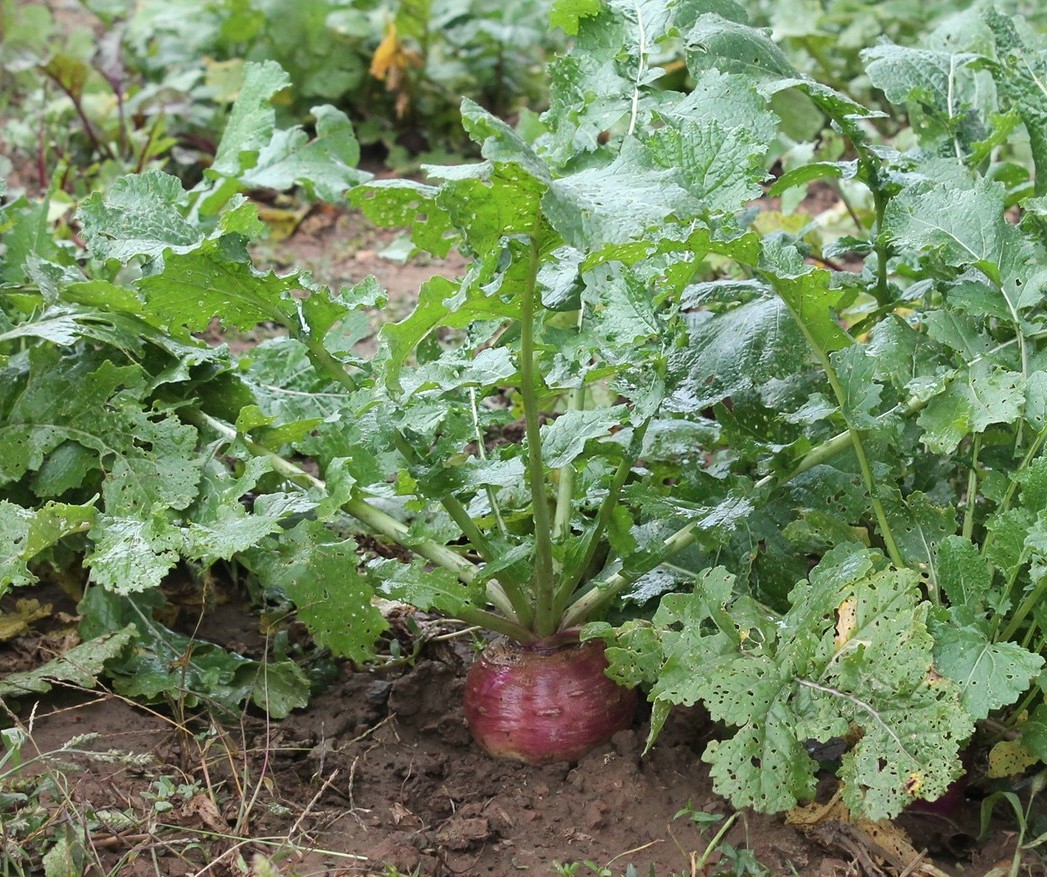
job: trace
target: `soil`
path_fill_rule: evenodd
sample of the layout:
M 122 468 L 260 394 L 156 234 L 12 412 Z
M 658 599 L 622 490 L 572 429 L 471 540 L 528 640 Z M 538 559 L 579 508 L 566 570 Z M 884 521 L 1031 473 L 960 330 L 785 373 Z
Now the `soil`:
M 833 877 L 987 874 L 1013 852 L 1015 837 L 1003 828 L 978 845 L 975 805 L 956 822 L 931 814 L 909 816 L 899 826 L 852 823 L 827 811 L 793 814 L 793 826 L 783 817 L 742 812 L 703 867 L 699 862 L 721 824 L 697 824 L 692 812 L 730 817 L 734 811 L 714 793 L 700 753 L 718 731 L 698 709 L 676 710 L 653 749 L 644 756 L 647 715 L 577 762 L 539 767 L 492 759 L 472 742 L 460 709 L 464 676 L 477 645 L 467 633 L 425 616 L 411 616 L 411 630 L 422 631 L 423 641 L 410 643 L 403 607 L 392 607 L 400 641 L 418 646 L 416 658 L 367 669 L 341 663 L 335 680 L 304 709 L 278 722 L 250 710 L 234 721 L 220 722 L 203 710 L 182 715 L 175 704 L 144 706 L 102 690 L 58 689 L 39 700 L 12 701 L 7 722 L 28 730 L 25 772 L 0 775 L 0 792 L 24 790 L 34 774 L 51 778 L 39 799 L 50 815 L 44 833 L 84 824 L 94 873 L 134 877 L 149 875 L 440 875 L 556 875 L 558 866 L 584 862 L 572 873 L 668 877 L 672 875 L 757 874 Z M 47 632 L 31 630 L 0 646 L 0 667 L 5 673 L 38 665 L 55 650 L 70 647 L 71 602 L 52 587 L 40 586 L 19 593 L 53 606 Z M 235 599 L 212 605 L 198 632 L 259 658 L 266 646 L 251 608 Z

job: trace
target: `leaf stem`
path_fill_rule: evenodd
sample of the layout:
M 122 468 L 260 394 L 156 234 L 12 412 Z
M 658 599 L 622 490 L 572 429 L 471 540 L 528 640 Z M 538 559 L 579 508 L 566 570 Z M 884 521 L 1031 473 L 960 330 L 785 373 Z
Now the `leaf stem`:
M 860 430 L 851 423 L 847 415 L 847 397 L 826 345 L 819 342 L 801 313 L 797 313 L 789 298 L 782 293 L 782 300 L 786 302 L 797 324 L 820 363 L 836 399 L 842 416 L 847 426 L 847 430 L 870 500 L 870 504 L 888 555 L 895 566 L 900 569 L 905 567 L 904 559 L 895 541 L 885 510 L 877 493 L 875 479 L 865 451 Z M 886 204 L 886 196 L 879 194 L 879 188 L 873 188 L 877 198 L 877 216 L 882 218 L 882 205 Z M 880 266 L 886 269 L 885 252 Z
M 1029 593 L 1011 616 L 1010 621 L 1000 636 L 999 641 L 1010 641 L 1031 611 L 1047 592 L 1047 574 L 1039 580 L 1034 589 Z
M 527 272 L 520 298 L 520 363 L 521 381 L 520 390 L 524 413 L 527 454 L 527 470 L 532 500 L 532 517 L 534 526 L 535 556 L 532 578 L 532 588 L 534 600 L 534 632 L 543 637 L 551 635 L 556 629 L 554 599 L 555 591 L 552 542 L 552 524 L 550 517 L 544 462 L 542 457 L 539 406 L 537 387 L 539 379 L 535 366 L 537 352 L 535 339 L 537 300 L 536 282 L 539 258 L 538 216 L 529 240 L 527 259 Z
M 634 448 L 638 451 L 652 418 L 648 417 L 637 429 L 625 458 L 619 463 L 607 492 L 601 503 L 591 530 L 586 536 L 585 547 L 574 568 L 564 575 L 559 585 L 556 596 L 557 613 L 562 615 L 572 596 L 584 577 L 595 556 L 603 535 L 610 521 L 622 490 L 635 462 L 635 455 L 630 451 Z
M 491 562 L 495 555 L 494 551 L 483 532 L 479 528 L 463 504 L 450 493 L 440 498 L 440 502 L 476 551 L 481 555 L 486 562 Z M 393 442 L 396 448 L 409 464 L 416 464 L 420 462 L 418 454 L 399 430 L 395 430 L 393 434 Z
M 463 504 L 451 493 L 440 497 L 440 503 L 472 546 L 486 562 L 491 562 L 497 555 L 486 536 L 472 518 Z M 346 371 L 342 363 L 325 348 L 320 340 L 303 331 L 295 335 L 307 346 L 312 363 L 351 393 L 357 388 L 356 382 Z M 507 594 L 514 608 L 514 613 L 522 619 L 531 615 L 527 598 L 520 589 L 522 582 L 506 569 L 501 576 Z M 393 440 L 396 448 L 410 464 L 418 462 L 418 455 L 401 431 L 393 430 Z
M 858 430 L 851 428 L 850 432 L 853 446 L 866 487 L 870 495 L 870 502 L 880 530 L 880 534 L 888 555 L 895 567 L 900 569 L 905 568 L 906 564 L 894 538 L 885 510 L 879 497 L 876 493 L 876 486 L 873 473 L 870 465 Z
M 618 572 L 605 581 L 596 584 L 566 609 L 560 627 L 565 629 L 585 623 L 640 577 L 670 557 L 693 544 L 697 538 L 697 522 L 693 520 L 665 539 L 659 552 L 639 568 L 635 568 L 628 573 Z M 853 446 L 851 432 L 848 428 L 812 449 L 789 471 L 780 475 L 768 474 L 753 485 L 750 494 L 756 494 L 766 489 L 784 484 L 800 474 L 824 463 Z M 930 400 L 914 396 L 903 406 L 898 406 L 879 416 L 884 419 L 900 414 L 908 416 L 921 410 Z
M 485 439 L 480 424 L 475 388 L 469 387 L 472 419 L 477 442 L 477 455 L 480 460 L 487 461 L 487 456 L 485 446 Z M 485 484 L 485 490 L 499 532 L 503 538 L 508 538 L 508 530 L 498 501 L 496 492 L 492 486 Z
M 981 435 L 975 435 L 972 444 L 972 460 L 968 474 L 967 497 L 961 533 L 964 539 L 971 540 L 973 536 L 978 490 L 978 478 L 977 474 L 978 460 L 981 447 Z
M 873 196 L 875 215 L 875 251 L 877 260 L 876 271 L 876 283 L 874 294 L 880 305 L 888 304 L 892 299 L 889 289 L 888 276 L 889 243 L 884 228 L 884 217 L 889 197 L 874 177 L 870 182 Z M 878 177 L 878 171 L 873 171 Z
M 627 131 L 627 136 L 634 135 L 638 117 L 640 90 L 640 84 L 643 78 L 646 66 L 647 46 L 646 28 L 643 19 L 642 10 L 639 3 L 634 3 L 637 20 L 639 42 L 638 51 L 637 73 L 632 94 L 630 112 L 630 119 Z
M 411 538 L 407 526 L 369 503 L 365 498 L 357 496 L 344 503 L 342 509 L 376 533 L 402 545 L 406 545 L 419 556 L 454 573 L 464 584 L 470 584 L 480 575 L 480 569 L 448 547 L 432 540 Z M 186 410 L 181 413 L 189 420 L 216 432 L 229 443 L 239 438 L 253 455 L 267 459 L 278 474 L 302 488 L 327 492 L 325 482 L 274 452 L 247 438 L 238 434 L 235 428 L 199 410 Z M 501 584 L 491 580 L 487 584 L 487 598 L 503 615 L 463 605 L 456 614 L 461 620 L 471 624 L 479 624 L 523 642 L 533 641 L 535 637 L 521 624 Z
M 605 607 L 626 588 L 642 575 L 654 568 L 666 559 L 694 543 L 697 538 L 697 521 L 692 521 L 663 541 L 662 551 L 640 568 L 632 570 L 628 573 L 618 572 L 602 583 L 598 583 L 567 607 L 560 622 L 560 629 L 565 630 L 583 624 Z
M 574 488 L 576 477 L 576 471 L 573 462 L 569 462 L 558 470 L 557 496 L 553 522 L 553 538 L 562 541 L 570 535 L 571 518 L 573 507 Z M 572 391 L 569 398 L 568 411 L 583 410 L 585 405 L 585 386 Z

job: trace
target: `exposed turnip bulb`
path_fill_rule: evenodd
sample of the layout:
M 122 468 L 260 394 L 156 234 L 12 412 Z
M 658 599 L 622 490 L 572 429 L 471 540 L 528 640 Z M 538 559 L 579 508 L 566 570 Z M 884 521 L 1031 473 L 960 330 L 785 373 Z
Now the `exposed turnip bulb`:
M 605 675 L 606 663 L 603 643 L 592 641 L 581 643 L 572 635 L 565 641 L 562 635 L 527 647 L 501 640 L 488 647 L 470 669 L 467 676 L 464 701 L 466 721 L 476 743 L 493 756 L 520 760 L 532 764 L 545 764 L 578 759 L 632 723 L 637 703 L 637 691 L 620 686 Z

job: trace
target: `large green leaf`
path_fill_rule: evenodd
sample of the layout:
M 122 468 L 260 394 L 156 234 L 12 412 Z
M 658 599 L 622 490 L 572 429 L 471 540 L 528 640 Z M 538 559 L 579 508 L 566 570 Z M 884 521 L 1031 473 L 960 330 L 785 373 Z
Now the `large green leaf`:
M 960 627 L 951 624 L 935 626 L 935 664 L 939 672 L 956 683 L 960 689 L 963 705 L 974 720 L 986 719 L 992 711 L 1015 702 L 1025 693 L 1044 665 L 1044 658 L 1014 643 L 1004 642 L 992 642 L 982 630 L 970 627 Z
M 697 412 L 742 391 L 758 390 L 770 380 L 789 376 L 803 369 L 809 356 L 800 327 L 779 297 L 764 295 L 718 313 L 711 311 L 690 330 L 688 346 L 670 358 L 670 373 L 673 378 L 673 394 L 669 400 L 674 410 Z
M 15 698 L 31 694 L 48 693 L 54 685 L 68 684 L 77 688 L 94 689 L 107 663 L 119 657 L 135 639 L 137 634 L 134 625 L 129 625 L 119 630 L 105 634 L 81 643 L 33 670 L 7 674 L 0 682 L 0 698 Z
M 371 601 L 374 591 L 359 567 L 362 562 L 353 540 L 337 537 L 317 521 L 304 521 L 278 538 L 270 538 L 246 553 L 247 562 L 266 586 L 282 590 L 296 605 L 299 617 L 308 624 L 318 643 L 338 655 L 361 661 L 371 655 L 378 637 L 388 625 Z
M 57 483 L 74 486 L 92 471 L 104 470 L 107 474 L 102 490 L 108 514 L 160 507 L 182 510 L 195 498 L 202 459 L 196 448 L 197 431 L 167 411 L 151 412 L 142 398 L 144 375 L 136 366 L 118 366 L 109 362 L 93 363 L 90 358 L 62 359 L 54 349 L 36 348 L 30 357 L 33 367 L 27 383 L 10 408 L 6 421 L 0 425 L 0 483 L 12 482 L 31 472 L 46 472 L 50 484 L 58 475 L 46 467 L 63 446 L 74 445 L 90 453 L 75 457 L 76 472 L 64 475 Z M 75 462 L 67 456 L 62 463 Z
M 701 584 L 691 596 L 676 595 L 654 619 L 658 637 L 619 639 L 612 654 L 616 665 L 650 666 L 650 654 L 629 654 L 630 648 L 661 650 L 663 660 L 651 697 L 677 703 L 704 702 L 713 718 L 737 729 L 726 740 L 712 743 L 705 752 L 717 790 L 736 804 L 766 810 L 785 810 L 815 793 L 817 765 L 806 752 L 808 740 L 827 742 L 859 731 L 843 762 L 844 797 L 851 811 L 876 819 L 893 817 L 915 798 L 940 796 L 962 768 L 956 751 L 974 728 L 956 687 L 941 681 L 933 669 L 933 641 L 926 624 L 928 604 L 921 601 L 916 573 L 890 570 L 876 553 L 847 544 L 828 553 L 809 580 L 794 587 L 791 610 L 774 622 L 747 597 L 732 599 L 729 584 L 714 597 Z

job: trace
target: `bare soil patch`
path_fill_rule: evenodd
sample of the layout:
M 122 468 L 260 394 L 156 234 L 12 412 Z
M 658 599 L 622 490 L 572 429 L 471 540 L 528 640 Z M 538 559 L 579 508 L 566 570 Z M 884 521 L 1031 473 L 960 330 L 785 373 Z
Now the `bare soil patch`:
M 578 762 L 538 768 L 491 759 L 472 743 L 461 712 L 461 689 L 477 643 L 430 618 L 412 618 L 430 637 L 414 659 L 369 669 L 341 663 L 336 679 L 303 710 L 277 722 L 253 711 L 219 720 L 204 709 L 180 711 L 177 700 L 151 707 L 130 703 L 112 693 L 65 690 L 11 704 L 7 722 L 31 731 L 22 756 L 32 763 L 0 784 L 0 792 L 26 788 L 35 775 L 53 779 L 40 800 L 51 813 L 45 832 L 81 831 L 93 862 L 82 873 L 124 875 L 310 875 L 556 875 L 557 864 L 591 862 L 576 874 L 646 875 L 793 874 L 826 877 L 931 874 L 930 862 L 948 874 L 985 875 L 1013 850 L 1014 836 L 1002 829 L 986 845 L 975 843 L 974 804 L 960 822 L 917 814 L 902 821 L 922 858 L 904 864 L 891 857 L 890 838 L 832 819 L 801 831 L 782 818 L 743 812 L 723 840 L 744 859 L 733 861 L 724 845 L 697 866 L 719 824 L 700 831 L 681 809 L 731 816 L 731 807 L 715 795 L 700 754 L 717 730 L 698 709 L 676 711 L 652 752 L 642 756 L 648 716 Z M 205 616 L 199 630 L 220 643 L 263 654 L 266 643 L 249 608 L 234 601 L 218 604 Z M 29 633 L 0 647 L 5 668 L 24 667 L 69 639 L 57 625 L 51 633 Z M 765 870 L 744 871 L 738 861 L 757 863 Z

